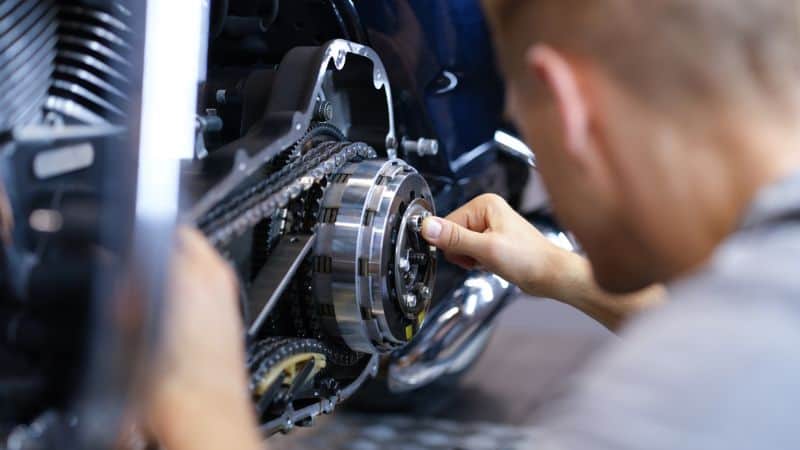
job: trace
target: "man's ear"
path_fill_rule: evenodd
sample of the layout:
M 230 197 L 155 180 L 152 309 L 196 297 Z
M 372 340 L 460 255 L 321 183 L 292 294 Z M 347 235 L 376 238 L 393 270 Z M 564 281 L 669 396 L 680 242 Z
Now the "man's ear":
M 528 71 L 547 85 L 553 97 L 558 109 L 562 125 L 563 137 L 566 149 L 577 156 L 586 150 L 589 140 L 590 126 L 589 109 L 574 69 L 568 60 L 551 47 L 544 45 L 534 45 L 526 52 L 525 63 Z

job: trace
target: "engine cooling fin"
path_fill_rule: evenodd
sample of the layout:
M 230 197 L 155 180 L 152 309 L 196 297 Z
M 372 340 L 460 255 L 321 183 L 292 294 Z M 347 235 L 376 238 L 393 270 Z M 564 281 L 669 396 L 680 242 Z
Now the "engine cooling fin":
M 99 8 L 62 2 L 58 16 L 58 41 L 55 68 L 50 94 L 46 104 L 47 110 L 55 112 L 67 119 L 85 124 L 123 123 L 129 108 L 129 77 L 132 49 L 130 45 L 132 30 L 130 25 L 131 13 L 118 2 L 113 2 L 107 10 Z
M 5 94 L 0 101 L 0 131 L 37 122 L 41 119 L 43 106 L 46 100 L 51 81 L 54 65 L 57 37 L 56 11 L 51 0 L 5 0 L 0 3 L 0 90 Z

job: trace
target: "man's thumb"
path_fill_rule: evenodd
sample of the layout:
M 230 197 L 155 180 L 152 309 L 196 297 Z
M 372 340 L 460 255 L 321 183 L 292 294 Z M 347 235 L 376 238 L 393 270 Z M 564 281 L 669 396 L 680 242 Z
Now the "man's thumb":
M 447 220 L 435 217 L 431 217 L 426 219 L 423 223 L 422 236 L 429 242 L 445 252 L 458 254 L 471 257 L 479 256 L 485 249 L 485 236 L 467 229 Z

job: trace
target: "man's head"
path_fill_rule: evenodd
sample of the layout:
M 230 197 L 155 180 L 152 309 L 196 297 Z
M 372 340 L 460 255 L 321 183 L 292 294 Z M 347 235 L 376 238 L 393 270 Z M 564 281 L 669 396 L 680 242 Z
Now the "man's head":
M 733 227 L 757 188 L 786 171 L 786 143 L 780 140 L 793 134 L 800 109 L 800 48 L 797 0 L 483 0 L 508 88 L 507 109 L 523 136 L 532 144 L 559 218 L 576 234 L 590 257 L 599 283 L 611 291 L 633 290 L 656 281 L 665 281 L 700 264 Z

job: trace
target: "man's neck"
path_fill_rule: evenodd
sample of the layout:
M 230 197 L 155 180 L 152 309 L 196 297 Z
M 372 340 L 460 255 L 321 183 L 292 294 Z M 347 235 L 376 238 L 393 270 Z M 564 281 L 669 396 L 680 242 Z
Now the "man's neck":
M 721 243 L 737 230 L 759 192 L 763 189 L 800 170 L 800 128 L 778 126 L 771 124 L 760 126 L 751 123 L 746 127 L 732 128 L 693 156 L 690 165 L 685 166 L 692 192 L 674 214 L 681 226 L 674 231 L 684 233 L 682 237 L 673 236 L 667 237 L 674 242 L 682 242 L 687 245 L 679 249 L 663 247 L 669 256 L 671 272 L 678 275 L 692 271 L 704 263 Z

